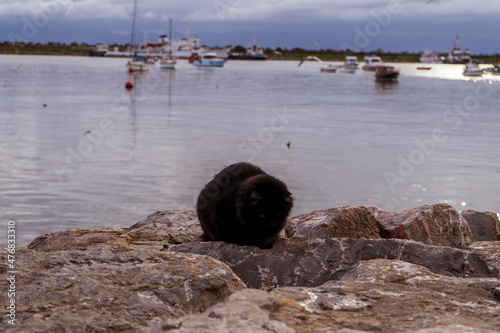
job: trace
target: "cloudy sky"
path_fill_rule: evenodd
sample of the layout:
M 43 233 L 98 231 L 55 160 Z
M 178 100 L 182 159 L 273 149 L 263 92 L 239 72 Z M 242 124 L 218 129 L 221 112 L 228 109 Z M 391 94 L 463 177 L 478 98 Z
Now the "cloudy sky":
M 168 18 L 174 19 L 174 38 L 185 37 L 185 22 L 189 22 L 190 36 L 200 36 L 202 44 L 211 46 L 240 45 L 246 46 L 252 43 L 254 34 L 262 47 L 276 47 L 317 49 L 321 48 L 344 49 L 349 48 L 366 52 L 380 48 L 386 51 L 404 51 L 419 52 L 427 49 L 442 52 L 449 51 L 458 33 L 462 48 L 469 48 L 473 54 L 482 53 L 500 53 L 500 0 L 475 1 L 463 0 L 248 0 L 138 0 L 138 40 L 142 43 L 146 39 L 156 41 L 158 36 L 168 31 Z M 130 40 L 134 4 L 134 0 L 0 0 L 0 41 L 64 42 L 109 43 L 126 43 Z

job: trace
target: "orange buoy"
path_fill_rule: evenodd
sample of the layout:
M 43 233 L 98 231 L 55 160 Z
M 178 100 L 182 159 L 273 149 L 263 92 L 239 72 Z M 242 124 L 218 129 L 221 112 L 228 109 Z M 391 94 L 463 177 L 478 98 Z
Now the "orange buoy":
M 132 73 L 134 71 L 133 67 L 129 67 L 128 71 L 130 72 L 128 73 Z
M 127 81 L 125 84 L 125 88 L 130 89 L 134 88 L 133 87 L 133 83 L 131 81 Z

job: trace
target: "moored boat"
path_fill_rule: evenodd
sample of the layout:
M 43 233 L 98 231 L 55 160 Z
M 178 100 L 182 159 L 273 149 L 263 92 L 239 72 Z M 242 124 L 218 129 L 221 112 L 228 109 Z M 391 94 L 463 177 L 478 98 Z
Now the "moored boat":
M 358 61 L 356 56 L 346 56 L 344 64 L 341 69 L 342 72 L 349 73 L 353 73 L 357 70 L 358 66 Z
M 148 71 L 149 67 L 146 61 L 147 59 L 143 57 L 137 55 L 137 52 L 135 52 L 133 58 L 127 62 L 126 66 L 128 67 L 128 72 L 135 72 L 137 71 L 141 72 Z M 130 46 L 130 53 L 132 54 L 135 43 L 136 33 L 136 28 L 137 6 L 137 0 L 134 0 L 134 13 L 132 31 L 132 38 Z
M 320 68 L 320 72 L 327 73 L 335 73 L 339 67 L 337 66 L 335 66 L 330 64 L 326 67 L 322 67 Z
M 459 64 L 466 64 L 471 62 L 471 59 L 469 49 L 467 49 L 463 51 L 461 50 L 459 41 L 459 37 L 458 34 L 456 37 L 456 41 L 454 45 L 450 51 L 444 62 L 446 63 Z
M 374 71 L 379 67 L 384 66 L 384 65 L 380 57 L 376 56 L 365 56 L 364 59 L 365 65 L 361 68 L 365 71 Z
M 483 71 L 479 66 L 478 64 L 474 63 L 468 63 L 467 65 L 466 63 L 463 71 L 463 75 L 466 76 L 476 76 L 474 77 L 482 76 L 483 72 Z
M 433 52 L 426 51 L 421 53 L 420 62 L 423 63 L 435 63 L 433 64 L 443 63 L 443 60 L 445 59 L 440 58 L 438 54 Z
M 160 68 L 163 69 L 176 69 L 177 63 L 175 59 L 174 59 L 172 55 L 173 51 L 172 46 L 173 33 L 172 24 L 172 20 L 170 17 L 169 24 L 169 34 L 170 38 L 169 47 L 167 54 L 160 60 Z M 166 36 L 163 37 L 166 38 Z
M 226 59 L 217 58 L 216 54 L 214 53 L 203 53 L 203 54 L 196 56 L 192 64 L 198 67 L 223 67 L 224 63 L 225 63 Z
M 400 73 L 394 66 L 381 65 L 383 66 L 378 66 L 375 71 L 375 76 L 376 80 L 381 81 L 391 81 L 395 82 L 398 78 Z
M 266 60 L 267 58 L 262 48 L 256 44 L 256 38 L 254 34 L 254 36 L 253 45 L 247 47 L 246 52 L 244 53 L 231 53 L 228 55 L 228 59 L 235 60 Z

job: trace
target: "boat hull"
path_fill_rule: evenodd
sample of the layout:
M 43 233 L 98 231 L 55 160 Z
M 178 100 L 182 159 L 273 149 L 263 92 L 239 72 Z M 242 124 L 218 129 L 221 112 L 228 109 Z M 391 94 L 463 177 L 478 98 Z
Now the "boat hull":
M 160 68 L 163 69 L 176 69 L 177 63 L 175 60 L 161 60 L 160 63 Z
M 259 61 L 266 60 L 268 56 L 264 55 L 241 55 L 229 54 L 228 59 L 233 60 L 254 60 Z
M 399 76 L 399 72 L 395 72 L 393 73 L 389 73 L 378 75 L 375 76 L 376 80 L 381 81 L 397 81 L 397 80 Z
M 147 71 L 149 70 L 149 66 L 145 63 L 141 61 L 129 61 L 127 64 L 127 66 L 129 70 L 129 72 L 142 72 Z
M 203 61 L 195 60 L 192 64 L 198 67 L 223 67 L 225 63 L 225 60 L 221 60 L 217 59 L 218 60 L 201 60 Z

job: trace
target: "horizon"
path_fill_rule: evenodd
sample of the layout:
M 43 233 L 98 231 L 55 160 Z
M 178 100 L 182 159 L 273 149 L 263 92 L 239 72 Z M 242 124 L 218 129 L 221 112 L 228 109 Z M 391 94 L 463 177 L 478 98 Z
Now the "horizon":
M 358 52 L 368 53 L 378 49 L 391 53 L 434 51 L 440 53 L 448 53 L 455 43 L 456 34 L 460 36 L 461 49 L 469 49 L 472 54 L 500 54 L 500 37 L 494 32 L 500 30 L 500 22 L 496 19 L 500 13 L 500 2 L 483 7 L 472 6 L 467 0 L 356 0 L 346 4 L 339 1 L 314 0 L 284 3 L 279 1 L 214 0 L 209 2 L 191 0 L 180 4 L 173 1 L 143 0 L 138 2 L 137 21 L 137 43 L 154 42 L 168 31 L 168 19 L 172 18 L 174 22 L 174 39 L 185 38 L 187 29 L 190 37 L 195 36 L 200 37 L 200 44 L 212 46 L 237 45 L 246 46 L 251 45 L 255 37 L 260 47 L 275 49 L 279 47 L 288 49 L 299 48 L 313 51 L 350 49 Z M 133 0 L 126 4 L 112 0 L 97 1 L 93 0 L 5 0 L 0 6 L 0 40 L 12 42 L 18 41 L 38 43 L 58 42 L 66 44 L 77 43 L 98 44 L 130 44 L 133 16 Z

